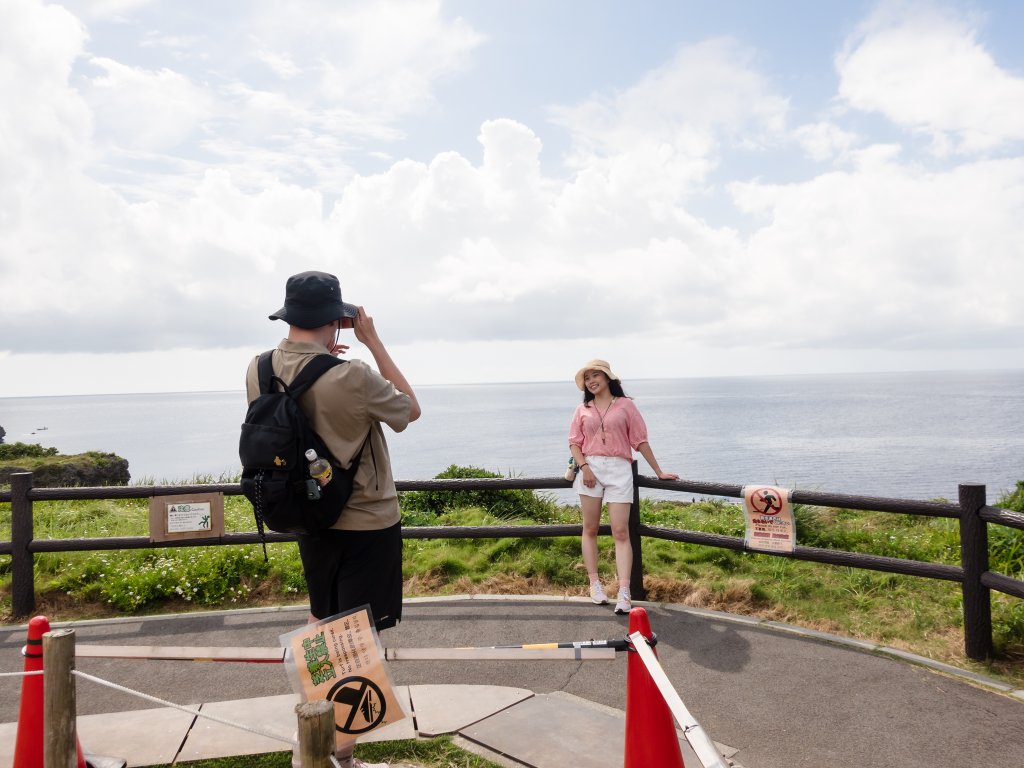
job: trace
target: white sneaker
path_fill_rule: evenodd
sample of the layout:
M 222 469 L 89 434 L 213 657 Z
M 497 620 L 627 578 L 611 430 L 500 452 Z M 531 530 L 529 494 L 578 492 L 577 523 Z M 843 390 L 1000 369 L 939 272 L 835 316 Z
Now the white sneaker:
M 631 598 L 628 592 L 620 591 L 618 597 L 614 612 L 620 615 L 628 614 L 632 608 Z
M 599 582 L 593 582 L 590 586 L 590 597 L 593 603 L 600 605 L 606 605 L 609 601 L 601 583 Z

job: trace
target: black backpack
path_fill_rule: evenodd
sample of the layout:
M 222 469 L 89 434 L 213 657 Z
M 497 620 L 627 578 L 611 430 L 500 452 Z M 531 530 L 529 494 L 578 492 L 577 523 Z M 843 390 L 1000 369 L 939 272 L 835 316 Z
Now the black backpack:
M 369 433 L 347 469 L 343 469 L 313 429 L 299 405 L 299 399 L 323 373 L 334 366 L 348 362 L 327 354 L 318 355 L 308 362 L 289 385 L 272 372 L 272 350 L 260 355 L 258 363 L 259 396 L 249 404 L 239 442 L 239 455 L 242 466 L 241 490 L 252 504 L 259 534 L 266 555 L 264 527 L 280 533 L 309 534 L 329 528 L 336 522 L 352 493 L 354 479 Z M 322 488 L 310 475 L 305 451 L 311 448 L 331 463 L 334 478 Z

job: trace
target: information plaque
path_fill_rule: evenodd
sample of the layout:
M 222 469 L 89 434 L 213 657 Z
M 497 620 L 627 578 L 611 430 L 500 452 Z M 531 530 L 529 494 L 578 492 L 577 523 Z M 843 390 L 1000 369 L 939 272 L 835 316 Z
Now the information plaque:
M 224 533 L 224 500 L 222 492 L 150 497 L 149 503 L 150 541 L 169 541 L 185 539 L 222 537 Z

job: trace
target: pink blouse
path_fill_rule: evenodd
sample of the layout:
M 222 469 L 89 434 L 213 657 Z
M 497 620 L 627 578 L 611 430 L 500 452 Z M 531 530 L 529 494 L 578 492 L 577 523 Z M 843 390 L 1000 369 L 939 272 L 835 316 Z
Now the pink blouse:
M 571 420 L 568 441 L 570 445 L 580 446 L 585 457 L 591 455 L 620 457 L 632 461 L 632 450 L 648 440 L 647 427 L 638 409 L 630 398 L 619 397 L 614 399 L 606 412 L 599 412 L 595 402 L 578 405 Z M 602 418 L 604 429 L 602 433 Z

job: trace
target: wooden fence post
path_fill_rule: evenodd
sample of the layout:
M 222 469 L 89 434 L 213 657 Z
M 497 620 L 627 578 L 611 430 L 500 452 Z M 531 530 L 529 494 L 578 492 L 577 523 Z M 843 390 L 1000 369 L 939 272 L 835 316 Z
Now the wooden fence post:
M 12 615 L 18 618 L 30 616 L 35 611 L 34 578 L 34 554 L 28 550 L 34 536 L 33 521 L 33 507 L 28 495 L 33 483 L 33 473 L 28 472 L 11 474 L 12 553 L 11 558 Z
M 628 526 L 629 538 L 633 556 L 630 582 L 631 598 L 638 600 L 646 600 L 646 591 L 644 585 L 644 572 L 641 547 L 642 537 L 639 530 L 640 522 L 640 500 L 638 480 L 638 462 L 633 460 L 631 469 L 633 477 L 633 500 L 631 505 Z
M 991 657 L 993 651 L 990 589 L 982 584 L 982 575 L 989 570 L 987 524 L 978 514 L 986 504 L 986 486 L 981 484 L 959 484 L 961 562 L 964 577 L 962 585 L 965 652 L 968 657 L 975 660 L 984 660 Z
M 298 723 L 298 736 L 300 764 L 305 768 L 332 768 L 330 759 L 335 753 L 335 715 L 333 701 L 319 700 L 299 703 L 295 707 Z
M 74 678 L 75 644 L 74 629 L 62 629 L 43 633 L 43 698 L 44 768 L 75 768 L 77 764 L 76 710 L 76 691 Z

